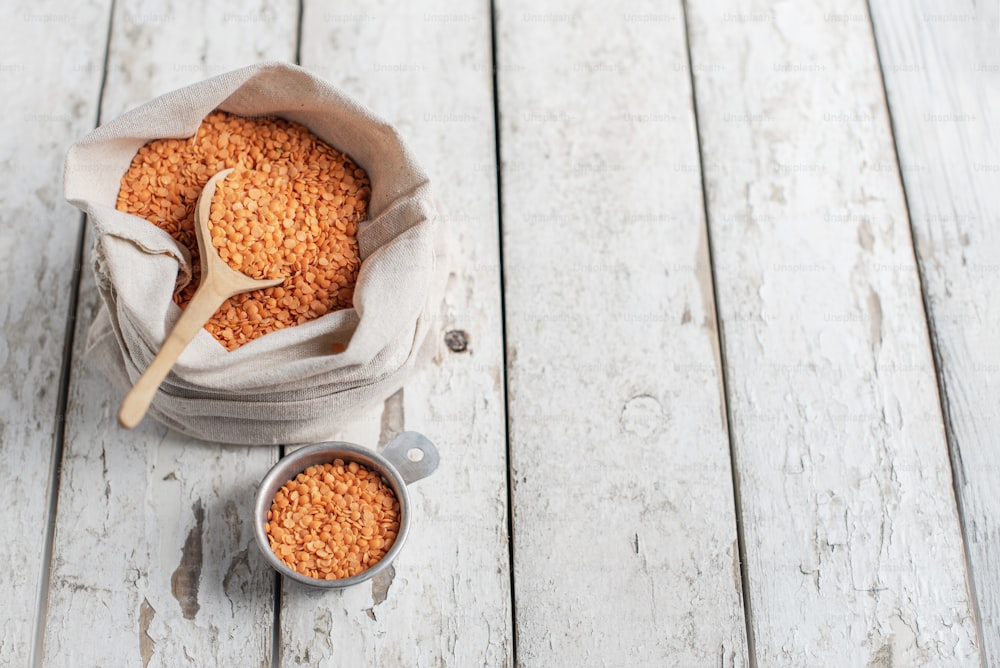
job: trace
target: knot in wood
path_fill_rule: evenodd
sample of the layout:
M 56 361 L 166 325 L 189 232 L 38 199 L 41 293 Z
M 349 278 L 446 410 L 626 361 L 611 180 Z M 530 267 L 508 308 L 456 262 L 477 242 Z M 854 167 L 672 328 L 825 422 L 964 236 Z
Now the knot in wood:
M 445 342 L 448 348 L 453 352 L 459 353 L 467 351 L 468 341 L 468 335 L 462 330 L 450 330 L 445 335 Z

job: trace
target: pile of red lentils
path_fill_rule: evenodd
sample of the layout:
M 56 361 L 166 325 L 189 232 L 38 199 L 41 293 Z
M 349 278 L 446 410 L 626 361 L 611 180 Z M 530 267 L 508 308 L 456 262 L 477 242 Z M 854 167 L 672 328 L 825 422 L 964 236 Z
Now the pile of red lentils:
M 380 560 L 393 545 L 399 529 L 399 504 L 395 495 L 378 474 L 357 463 L 336 459 L 333 463 L 312 466 L 288 482 L 276 493 L 266 519 L 265 529 L 271 549 L 284 564 L 300 574 L 317 579 L 334 580 L 350 577 L 365 571 Z
M 245 118 L 218 111 L 206 117 L 193 137 L 186 139 L 159 139 L 142 146 L 122 180 L 116 208 L 138 216 L 162 228 L 192 253 L 194 279 L 175 294 L 175 302 L 183 309 L 198 287 L 200 269 L 194 221 L 195 206 L 203 187 L 214 174 L 229 167 L 236 170 L 217 186 L 210 213 L 213 244 L 230 266 L 254 278 L 286 278 L 280 286 L 233 296 L 222 305 L 204 327 L 230 351 L 267 333 L 302 323 L 334 310 L 351 307 L 360 260 L 356 235 L 358 223 L 366 216 L 371 184 L 363 169 L 299 124 L 273 117 Z

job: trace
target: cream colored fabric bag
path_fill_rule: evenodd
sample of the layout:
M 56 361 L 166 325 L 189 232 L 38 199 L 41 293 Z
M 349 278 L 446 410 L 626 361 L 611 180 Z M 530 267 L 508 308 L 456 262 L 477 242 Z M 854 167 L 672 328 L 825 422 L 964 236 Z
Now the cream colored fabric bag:
M 443 262 L 445 237 L 426 177 L 393 128 L 329 84 L 297 66 L 267 62 L 227 73 L 157 98 L 96 129 L 70 149 L 66 161 L 65 198 L 88 214 L 95 242 L 94 269 L 103 305 L 88 334 L 87 355 L 123 393 L 148 365 L 181 312 L 171 299 L 176 289 L 191 280 L 190 257 L 186 250 L 153 224 L 115 209 L 120 180 L 138 149 L 153 138 L 192 136 L 203 118 L 216 108 L 240 115 L 275 115 L 303 124 L 329 144 L 351 156 L 369 174 L 372 192 L 367 221 L 359 225 L 358 238 L 362 263 L 354 295 L 354 308 L 329 313 L 305 324 L 273 332 L 229 353 L 203 329 L 181 356 L 151 405 L 150 416 L 181 432 L 207 441 L 248 444 L 300 443 L 324 440 L 360 405 L 386 397 L 400 387 L 411 370 L 430 352 L 424 344 L 438 312 L 447 271 Z M 349 341 L 345 353 L 330 354 L 332 341 Z

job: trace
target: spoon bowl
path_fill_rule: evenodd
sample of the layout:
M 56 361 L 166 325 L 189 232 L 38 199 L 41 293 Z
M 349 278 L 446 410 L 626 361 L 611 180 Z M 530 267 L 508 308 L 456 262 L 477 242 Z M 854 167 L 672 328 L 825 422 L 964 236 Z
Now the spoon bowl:
M 261 280 L 254 279 L 231 267 L 219 255 L 212 243 L 209 215 L 213 196 L 218 182 L 230 174 L 233 168 L 216 173 L 203 188 L 195 208 L 195 226 L 200 259 L 201 276 L 199 286 L 150 365 L 137 380 L 122 402 L 118 415 L 121 426 L 131 429 L 138 425 L 145 415 L 158 389 L 180 355 L 197 333 L 228 298 L 241 293 L 277 286 L 283 282 L 284 278 Z

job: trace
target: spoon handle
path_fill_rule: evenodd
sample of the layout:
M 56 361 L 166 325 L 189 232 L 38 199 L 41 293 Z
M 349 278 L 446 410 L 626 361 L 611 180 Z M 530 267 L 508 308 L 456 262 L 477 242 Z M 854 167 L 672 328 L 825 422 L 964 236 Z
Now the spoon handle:
M 203 281 L 183 312 L 157 354 L 148 367 L 135 383 L 122 402 L 118 415 L 118 420 L 123 427 L 131 429 L 138 425 L 145 415 L 159 387 L 182 352 L 208 320 L 224 302 L 228 295 L 221 294 L 213 283 Z

